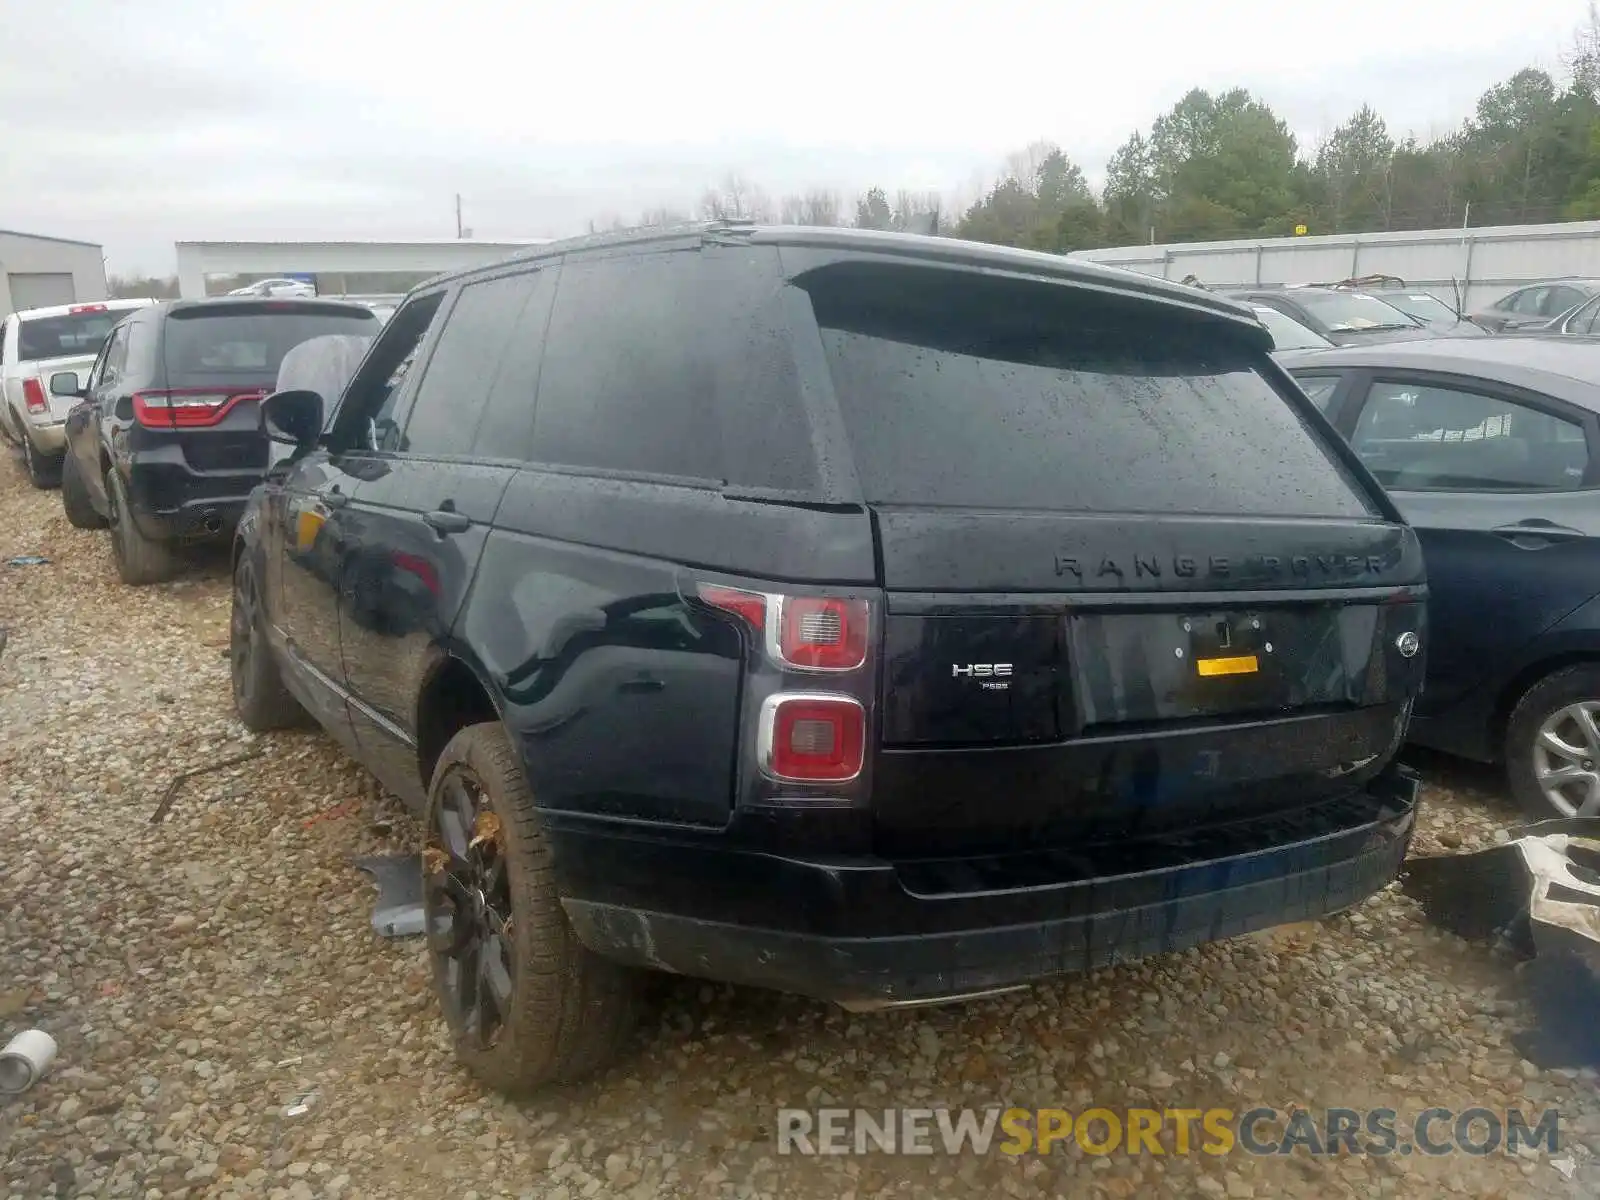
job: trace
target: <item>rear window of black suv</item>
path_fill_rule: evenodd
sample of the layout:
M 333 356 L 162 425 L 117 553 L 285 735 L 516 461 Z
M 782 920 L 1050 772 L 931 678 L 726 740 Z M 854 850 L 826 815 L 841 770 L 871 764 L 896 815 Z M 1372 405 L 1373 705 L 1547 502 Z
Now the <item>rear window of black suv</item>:
M 374 336 L 381 326 L 370 310 L 349 306 L 266 301 L 258 304 L 229 303 L 178 308 L 171 312 L 164 331 L 163 359 L 168 387 L 207 386 L 220 382 L 274 381 L 284 355 L 300 343 L 321 335 L 338 334 Z
M 810 293 L 860 480 L 869 503 L 1056 511 L 1367 516 L 1373 511 L 1358 485 L 1260 370 L 1266 355 L 1209 320 L 1076 288 L 922 268 L 855 266 L 822 270 L 802 281 Z

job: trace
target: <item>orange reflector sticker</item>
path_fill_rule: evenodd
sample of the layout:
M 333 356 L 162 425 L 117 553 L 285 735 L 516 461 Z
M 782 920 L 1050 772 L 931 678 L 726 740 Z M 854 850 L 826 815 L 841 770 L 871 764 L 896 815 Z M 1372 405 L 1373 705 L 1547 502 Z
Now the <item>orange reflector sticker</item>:
M 1195 660 L 1197 671 L 1200 676 L 1207 677 L 1256 673 L 1258 669 L 1258 658 L 1254 655 L 1227 657 L 1203 658 Z

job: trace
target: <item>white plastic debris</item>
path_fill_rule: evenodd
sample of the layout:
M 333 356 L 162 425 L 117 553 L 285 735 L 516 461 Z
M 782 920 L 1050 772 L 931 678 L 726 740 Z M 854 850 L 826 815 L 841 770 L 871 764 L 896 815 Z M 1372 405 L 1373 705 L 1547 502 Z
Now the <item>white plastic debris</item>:
M 0 1053 L 0 1093 L 19 1094 L 28 1090 L 48 1069 L 57 1052 L 57 1044 L 49 1034 L 37 1029 L 30 1029 L 16 1034 Z

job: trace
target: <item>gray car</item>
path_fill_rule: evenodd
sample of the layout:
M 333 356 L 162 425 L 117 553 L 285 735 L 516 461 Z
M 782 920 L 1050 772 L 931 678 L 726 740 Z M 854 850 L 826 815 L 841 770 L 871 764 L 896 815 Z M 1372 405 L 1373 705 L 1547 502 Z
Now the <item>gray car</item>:
M 1508 332 L 1545 326 L 1600 293 L 1600 279 L 1577 278 L 1551 281 L 1527 285 L 1510 292 L 1490 304 L 1473 312 L 1469 317 L 1473 322 L 1493 332 Z

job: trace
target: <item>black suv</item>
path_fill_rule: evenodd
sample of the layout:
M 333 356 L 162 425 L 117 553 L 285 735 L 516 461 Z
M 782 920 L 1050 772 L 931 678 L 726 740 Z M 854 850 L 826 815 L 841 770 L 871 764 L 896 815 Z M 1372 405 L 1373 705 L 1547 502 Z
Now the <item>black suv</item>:
M 260 731 L 310 714 L 426 818 L 425 905 L 437 985 L 463 1061 L 493 1086 L 515 1091 L 594 1068 L 627 1031 L 636 967 L 784 989 L 869 1009 L 963 997 L 1346 908 L 1395 877 L 1415 823 L 1416 781 L 1392 765 L 1422 672 L 1425 593 L 1418 541 L 1344 442 L 1268 356 L 1269 338 L 1247 309 L 1202 292 L 1058 257 L 907 235 L 726 225 L 570 242 L 419 287 L 379 334 L 324 425 L 322 396 L 295 389 L 264 401 L 268 431 L 293 448 L 251 499 L 234 546 L 233 687 L 240 718 Z
M 142 585 L 168 579 L 177 566 L 176 550 L 188 543 L 230 537 L 249 492 L 260 482 L 269 462 L 269 442 L 260 425 L 259 399 L 272 390 L 285 352 L 308 339 L 329 334 L 375 334 L 382 322 L 365 306 L 304 300 L 218 299 L 168 302 L 136 310 L 111 331 L 85 382 L 73 372 L 56 373 L 49 381 L 51 394 L 80 398 L 65 420 L 67 446 L 62 475 L 63 508 L 70 523 L 79 528 L 111 527 L 115 559 L 123 582 Z

